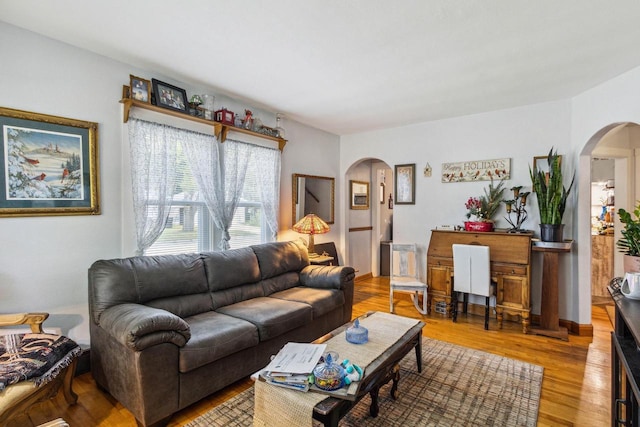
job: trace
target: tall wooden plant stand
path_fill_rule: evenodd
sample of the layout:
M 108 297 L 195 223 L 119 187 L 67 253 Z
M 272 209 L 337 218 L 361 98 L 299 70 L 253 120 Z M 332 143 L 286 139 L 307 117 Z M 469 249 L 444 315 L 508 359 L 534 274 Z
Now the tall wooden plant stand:
M 568 329 L 559 325 L 558 302 L 558 277 L 559 255 L 562 253 L 569 253 L 571 248 L 562 248 L 533 246 L 532 251 L 543 253 L 543 266 L 542 283 L 541 306 L 540 325 L 531 328 L 531 333 L 557 338 L 568 341 Z

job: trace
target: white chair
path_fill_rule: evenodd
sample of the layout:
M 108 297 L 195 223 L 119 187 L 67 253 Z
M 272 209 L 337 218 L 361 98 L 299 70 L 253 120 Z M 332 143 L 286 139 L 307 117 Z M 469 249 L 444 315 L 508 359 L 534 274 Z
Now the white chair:
M 427 284 L 420 281 L 418 277 L 417 268 L 416 244 L 390 244 L 390 312 L 394 313 L 394 291 L 411 292 L 411 298 L 417 310 L 422 314 L 427 314 L 430 310 L 430 306 L 427 294 Z M 422 294 L 422 304 L 420 304 L 420 294 Z
M 490 248 L 487 246 L 473 245 L 453 244 L 454 276 L 454 282 L 452 300 L 453 314 L 452 312 L 453 322 L 457 321 L 458 292 L 464 293 L 464 311 L 466 314 L 467 308 L 467 299 L 469 294 L 485 296 L 486 305 L 485 310 L 485 322 L 484 329 L 488 330 L 490 303 L 490 297 L 495 294 L 494 288 L 492 285 L 490 269 Z

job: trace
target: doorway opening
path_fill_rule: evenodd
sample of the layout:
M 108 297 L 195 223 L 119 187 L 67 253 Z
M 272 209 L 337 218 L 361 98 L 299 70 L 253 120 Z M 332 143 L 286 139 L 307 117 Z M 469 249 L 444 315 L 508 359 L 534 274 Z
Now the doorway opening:
M 621 226 L 617 214 L 620 208 L 633 209 L 640 195 L 639 172 L 637 156 L 640 151 L 640 125 L 627 122 L 608 125 L 592 136 L 585 146 L 580 157 L 580 166 L 585 168 L 589 167 L 590 173 L 580 180 L 580 194 L 589 194 L 588 203 L 581 201 L 578 211 L 579 228 L 578 233 L 589 246 L 589 251 L 579 257 L 579 272 L 589 272 L 589 277 L 580 278 L 580 283 L 589 283 L 589 286 L 582 286 L 579 292 L 578 301 L 590 301 L 590 304 L 577 304 L 579 319 L 590 319 L 592 305 L 608 307 L 613 304 L 606 288 L 612 278 L 624 275 L 622 255 L 616 248 L 615 242 L 619 239 Z
M 380 159 L 372 158 L 366 158 L 353 163 L 347 170 L 345 174 L 345 193 L 348 200 L 345 204 L 346 212 L 346 259 L 358 272 L 357 277 L 377 277 L 384 273 L 388 273 L 388 260 L 385 255 L 393 236 L 393 170 L 387 163 Z M 352 206 L 351 193 L 351 186 L 354 181 L 361 183 L 368 183 L 368 208 L 363 210 L 361 206 Z

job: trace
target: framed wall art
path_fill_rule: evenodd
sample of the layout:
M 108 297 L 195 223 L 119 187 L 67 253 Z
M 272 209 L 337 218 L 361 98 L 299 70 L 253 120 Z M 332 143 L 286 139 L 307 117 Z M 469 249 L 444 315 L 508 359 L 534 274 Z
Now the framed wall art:
M 350 208 L 353 209 L 359 209 L 364 210 L 369 209 L 369 182 L 350 180 L 350 201 L 351 199 Z
M 100 213 L 98 186 L 97 123 L 5 108 L 0 107 L 0 217 L 22 216 L 73 215 L 91 215 Z
M 533 166 L 532 170 L 535 174 L 535 170 L 539 170 L 544 173 L 548 182 L 550 171 L 550 167 L 548 159 L 548 156 L 535 156 L 533 159 Z M 558 154 L 558 165 L 561 166 L 562 160 L 562 156 Z M 535 193 L 535 189 L 533 187 L 531 191 Z
M 532 170 L 534 171 L 537 169 L 548 175 L 549 173 L 549 167 L 548 156 L 537 156 L 533 158 L 533 166 Z M 558 154 L 558 163 L 561 167 L 562 160 L 562 156 Z
M 151 81 L 132 75 L 130 75 L 130 96 L 132 99 L 146 103 L 151 103 Z M 124 87 L 123 90 L 123 98 L 127 98 L 124 95 Z
M 442 183 L 468 182 L 481 181 L 488 181 L 494 179 L 510 179 L 510 158 L 501 158 L 503 159 L 474 160 L 461 162 L 445 163 L 442 164 Z
M 185 90 L 156 79 L 152 79 L 152 84 L 155 103 L 157 106 L 181 112 L 188 114 L 188 104 L 186 92 Z
M 415 204 L 415 164 L 404 164 L 402 165 L 395 165 L 395 205 L 410 204 Z

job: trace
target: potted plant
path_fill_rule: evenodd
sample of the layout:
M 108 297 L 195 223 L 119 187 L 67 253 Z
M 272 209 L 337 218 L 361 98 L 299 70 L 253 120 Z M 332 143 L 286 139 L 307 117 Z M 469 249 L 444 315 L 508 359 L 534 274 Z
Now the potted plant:
M 540 217 L 541 240 L 551 242 L 563 242 L 563 231 L 564 225 L 562 221 L 566 205 L 567 198 L 574 183 L 575 175 L 572 177 L 570 185 L 567 189 L 563 183 L 563 177 L 560 164 L 560 155 L 559 157 L 552 147 L 547 157 L 548 165 L 548 171 L 540 170 L 536 165 L 535 170 L 529 169 L 531 178 L 533 191 L 535 191 L 538 202 Z
M 640 272 L 640 202 L 634 210 L 633 215 L 624 209 L 619 209 L 618 213 L 620 221 L 625 226 L 621 231 L 622 237 L 616 243 L 618 250 L 624 254 L 624 258 L 623 263 L 625 272 Z
M 498 184 L 494 185 L 493 177 L 488 187 L 484 189 L 484 194 L 478 198 L 474 197 L 470 197 L 464 205 L 467 209 L 466 218 L 474 220 L 465 222 L 465 230 L 470 231 L 493 231 L 493 218 L 496 214 L 502 200 L 504 180 L 500 180 Z

